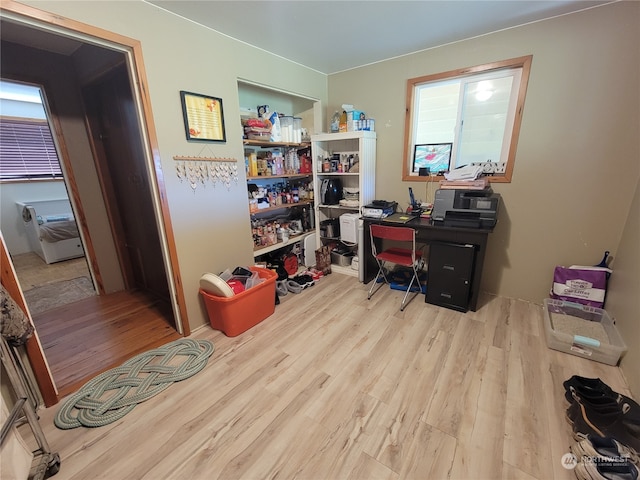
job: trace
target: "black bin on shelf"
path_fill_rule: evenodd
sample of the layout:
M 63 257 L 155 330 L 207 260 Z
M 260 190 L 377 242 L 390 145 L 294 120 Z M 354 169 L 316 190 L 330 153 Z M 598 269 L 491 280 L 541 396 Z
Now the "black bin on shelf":
M 430 245 L 425 302 L 463 312 L 468 312 L 475 253 L 474 245 L 447 243 L 434 243 Z
M 340 232 L 339 218 L 332 218 L 330 219 L 322 220 L 320 223 L 320 233 L 321 237 L 326 238 L 339 238 Z

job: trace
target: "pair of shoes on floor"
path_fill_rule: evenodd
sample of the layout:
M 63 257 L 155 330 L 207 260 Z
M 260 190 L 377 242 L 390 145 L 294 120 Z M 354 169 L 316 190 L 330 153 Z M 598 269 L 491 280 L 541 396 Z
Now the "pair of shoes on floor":
M 287 287 L 290 292 L 295 293 L 299 293 L 306 288 L 313 286 L 315 283 L 311 275 L 301 274 L 292 278 L 287 281 Z
M 563 383 L 566 392 L 564 397 L 572 403 L 566 411 L 566 418 L 572 426 L 575 440 L 601 438 L 610 437 L 629 449 L 636 463 L 640 449 L 640 406 L 633 400 L 614 391 L 602 380 L 574 376 Z
M 314 281 L 316 281 L 323 277 L 324 275 L 325 274 L 321 271 L 314 268 L 310 268 L 312 269 L 307 270 L 306 274 L 311 275 Z
M 638 460 L 632 451 L 611 437 L 587 437 L 569 447 L 575 457 L 576 463 L 574 470 L 576 477 L 581 480 L 598 480 L 625 479 L 638 480 L 638 466 L 633 462 Z
M 632 399 L 616 392 L 599 378 L 592 379 L 575 375 L 563 383 L 565 390 L 565 397 L 570 403 L 576 400 L 582 401 L 586 403 L 599 404 L 608 403 L 612 404 L 612 400 L 620 407 L 627 416 L 635 421 L 640 422 L 640 405 Z
M 285 280 L 277 280 L 276 283 L 276 291 L 279 296 L 283 296 L 287 295 L 288 291 L 287 281 Z

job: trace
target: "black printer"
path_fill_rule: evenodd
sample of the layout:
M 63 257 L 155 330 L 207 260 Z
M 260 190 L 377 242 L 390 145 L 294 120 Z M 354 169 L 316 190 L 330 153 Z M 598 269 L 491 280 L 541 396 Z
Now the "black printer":
M 396 212 L 397 206 L 397 202 L 388 201 L 382 200 L 373 200 L 373 202 L 363 207 L 361 212 L 363 217 L 372 218 L 384 218 Z
M 434 204 L 431 217 L 434 225 L 457 227 L 490 229 L 494 227 L 497 221 L 498 209 L 500 201 L 500 194 L 494 193 L 490 187 L 482 190 L 454 189 L 438 189 L 435 193 Z

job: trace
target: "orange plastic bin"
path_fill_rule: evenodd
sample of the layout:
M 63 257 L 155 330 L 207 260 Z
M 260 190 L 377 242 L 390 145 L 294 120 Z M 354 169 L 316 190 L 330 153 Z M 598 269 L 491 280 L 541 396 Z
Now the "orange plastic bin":
M 222 331 L 226 336 L 233 337 L 239 335 L 267 318 L 275 312 L 275 285 L 278 274 L 268 268 L 250 267 L 252 271 L 256 272 L 264 281 L 259 284 L 231 297 L 219 297 L 200 289 L 200 293 L 203 297 L 211 325 L 214 329 Z

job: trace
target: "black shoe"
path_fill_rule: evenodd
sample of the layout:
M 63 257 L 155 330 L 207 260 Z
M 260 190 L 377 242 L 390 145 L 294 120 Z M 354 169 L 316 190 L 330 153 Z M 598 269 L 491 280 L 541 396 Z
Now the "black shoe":
M 575 375 L 562 383 L 566 392 L 565 397 L 568 401 L 572 402 L 572 394 L 574 391 L 579 394 L 583 394 L 590 397 L 599 396 L 612 396 L 616 394 L 608 385 L 599 378 L 588 378 Z
M 312 276 L 310 275 L 304 274 L 300 274 L 293 278 L 296 282 L 297 282 L 304 288 L 310 287 L 314 285 L 315 283 Z
M 566 410 L 566 418 L 572 425 L 575 439 L 590 437 L 611 437 L 633 450 L 636 455 L 640 450 L 640 423 L 629 418 L 617 407 L 612 408 L 608 407 L 597 410 L 587 404 L 576 401 Z
M 632 399 L 616 392 L 599 378 L 592 379 L 573 375 L 570 379 L 563 383 L 566 391 L 565 397 L 569 402 L 580 401 L 598 410 L 604 407 L 608 407 L 613 402 L 617 403 L 622 411 L 628 419 L 635 423 L 640 423 L 640 405 Z

